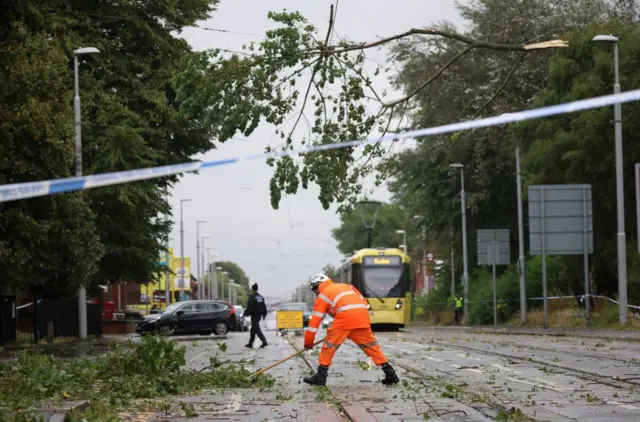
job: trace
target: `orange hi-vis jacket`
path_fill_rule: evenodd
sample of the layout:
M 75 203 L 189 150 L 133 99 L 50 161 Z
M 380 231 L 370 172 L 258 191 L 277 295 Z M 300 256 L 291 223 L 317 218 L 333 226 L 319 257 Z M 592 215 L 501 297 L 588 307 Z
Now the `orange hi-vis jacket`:
M 319 294 L 315 300 L 311 318 L 305 331 L 305 346 L 312 345 L 317 331 L 323 319 L 325 313 L 329 313 L 334 319 L 332 323 L 332 328 L 348 330 L 370 327 L 370 318 L 367 309 L 367 301 L 357 289 L 351 285 L 339 283 L 333 283 L 330 279 L 319 285 Z

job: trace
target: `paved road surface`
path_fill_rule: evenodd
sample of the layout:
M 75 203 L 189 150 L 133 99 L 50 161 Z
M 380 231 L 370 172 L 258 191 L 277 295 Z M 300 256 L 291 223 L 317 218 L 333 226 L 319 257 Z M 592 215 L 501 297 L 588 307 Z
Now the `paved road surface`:
M 317 367 L 317 352 L 306 352 L 304 358 L 295 358 L 269 372 L 279 380 L 276 387 L 263 391 L 256 389 L 210 391 L 198 396 L 178 399 L 192 404 L 199 416 L 189 418 L 176 415 L 141 415 L 137 420 L 203 421 L 208 420 L 253 421 L 406 421 L 430 419 L 436 421 L 492 421 L 508 412 L 522 415 L 503 420 L 562 421 L 640 421 L 640 343 L 589 338 L 488 334 L 480 334 L 455 330 L 416 328 L 400 332 L 377 333 L 380 342 L 403 382 L 393 387 L 381 386 L 382 372 L 372 364 L 359 348 L 348 342 L 339 350 L 329 371 L 328 390 L 311 387 L 301 382 L 302 377 Z M 224 356 L 233 359 L 255 359 L 252 369 L 257 370 L 286 356 L 302 345 L 302 337 L 276 337 L 275 331 L 266 331 L 270 347 L 251 350 L 244 348 L 249 333 L 231 333 L 226 341 L 228 349 Z M 194 369 L 203 368 L 217 349 L 216 341 L 184 342 L 188 349 L 188 366 Z

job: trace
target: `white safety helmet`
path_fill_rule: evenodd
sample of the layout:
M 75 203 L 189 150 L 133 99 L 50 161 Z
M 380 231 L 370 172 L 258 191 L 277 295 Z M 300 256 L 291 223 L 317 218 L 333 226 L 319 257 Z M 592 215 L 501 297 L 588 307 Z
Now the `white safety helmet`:
M 316 288 L 321 283 L 330 279 L 327 275 L 320 273 L 321 274 L 316 274 L 309 282 L 309 284 L 312 290 Z

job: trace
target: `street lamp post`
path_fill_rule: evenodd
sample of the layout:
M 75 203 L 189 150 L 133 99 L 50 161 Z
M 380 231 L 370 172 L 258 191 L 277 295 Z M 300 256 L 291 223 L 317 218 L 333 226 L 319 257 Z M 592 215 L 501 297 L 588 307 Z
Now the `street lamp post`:
M 215 295 L 216 295 L 215 299 L 220 300 L 222 297 L 219 290 L 219 285 L 221 286 L 222 285 L 222 281 L 218 279 L 218 273 L 222 271 L 222 267 L 216 266 L 214 261 L 215 270 L 214 275 L 214 287 Z
M 450 164 L 450 168 L 459 168 L 461 176 L 461 203 L 462 225 L 463 258 L 463 288 L 464 312 L 465 316 L 468 315 L 468 269 L 467 244 L 466 221 L 466 198 L 464 186 L 464 165 L 459 163 Z
M 229 304 L 230 302 L 233 306 L 232 290 L 232 286 L 236 285 L 234 283 L 234 279 L 229 279 L 228 284 L 228 296 Z
M 626 324 L 627 320 L 627 279 L 626 242 L 624 210 L 623 172 L 622 127 L 621 103 L 617 102 L 614 106 L 615 146 L 616 172 L 617 214 L 617 247 L 619 298 L 619 320 L 621 324 Z M 592 41 L 598 43 L 609 43 L 614 45 L 614 94 L 619 94 L 621 90 L 619 78 L 619 70 L 618 37 L 611 35 L 596 35 Z M 584 300 L 590 300 L 587 294 Z
M 185 269 L 184 262 L 184 233 L 183 210 L 183 203 L 191 201 L 188 197 L 184 199 L 180 199 L 180 245 L 181 267 L 181 271 L 180 278 L 181 276 L 180 292 L 180 298 L 182 299 L 184 292 L 185 287 L 184 280 L 184 273 Z
M 520 310 L 521 322 L 526 322 L 527 318 L 526 285 L 526 268 L 524 254 L 524 240 L 523 217 L 523 210 L 522 189 L 520 155 L 520 148 L 516 147 L 515 153 L 516 163 L 517 200 L 518 220 L 518 237 L 519 249 L 518 266 L 520 282 Z M 511 115 L 513 113 L 504 113 L 503 116 Z
M 367 243 L 367 247 L 371 249 L 372 243 L 372 234 L 375 227 L 376 222 L 379 210 L 382 205 L 382 203 L 378 201 L 371 201 L 365 200 L 356 202 L 356 207 L 360 206 L 360 213 L 363 224 L 367 232 L 368 238 Z M 368 223 L 365 217 L 365 212 L 367 207 L 373 207 L 375 211 L 371 223 Z
M 81 107 L 79 89 L 79 56 L 83 55 L 100 53 L 99 50 L 93 47 L 86 47 L 77 49 L 73 51 L 74 57 L 74 116 L 75 142 L 75 169 L 76 177 L 82 177 L 83 173 L 82 164 L 82 149 L 81 126 Z M 87 305 L 86 288 L 82 284 L 78 291 L 78 303 L 79 335 L 80 338 L 87 338 Z
M 207 266 L 206 266 L 208 273 L 207 277 L 207 281 L 209 288 L 209 299 L 212 300 L 214 299 L 215 283 L 215 271 L 212 271 L 212 267 L 215 267 L 215 257 L 217 254 L 213 254 L 214 259 L 213 266 L 211 264 L 211 252 L 215 248 L 207 248 Z
M 396 233 L 398 234 L 402 234 L 403 236 L 403 244 L 401 245 L 403 248 L 405 254 L 407 254 L 407 248 L 406 235 L 406 231 L 404 230 L 397 230 Z
M 210 239 L 210 236 L 204 236 L 200 238 L 201 245 L 199 253 L 200 253 L 196 258 L 197 261 L 199 261 L 202 269 L 202 274 L 203 274 L 202 278 L 199 278 L 199 290 L 200 288 L 203 294 L 199 295 L 201 299 L 205 299 L 205 294 L 204 296 L 205 289 L 204 274 L 206 274 L 205 267 L 204 255 L 205 247 L 205 239 Z
M 200 224 L 205 223 L 206 223 L 206 220 L 199 220 L 195 223 L 197 224 L 196 237 L 196 256 L 197 270 L 197 274 L 198 282 L 201 283 L 201 278 L 203 272 L 205 271 L 201 271 L 200 250 L 200 243 L 199 228 Z M 199 292 L 199 297 L 200 299 L 204 299 L 203 294 Z
M 429 290 L 428 286 L 427 269 L 427 242 L 426 229 L 426 225 L 423 224 L 422 229 L 422 244 L 423 254 L 422 252 L 423 257 L 422 258 L 421 269 L 423 276 L 424 283 L 423 290 L 428 294 Z M 412 219 L 414 223 L 423 218 L 419 215 L 415 215 Z
M 221 300 L 224 300 L 225 298 L 224 291 L 224 287 L 221 279 L 220 288 L 221 296 Z M 227 281 L 228 284 L 229 282 L 228 272 L 226 271 L 222 271 L 223 276 L 224 274 L 224 279 L 228 280 Z

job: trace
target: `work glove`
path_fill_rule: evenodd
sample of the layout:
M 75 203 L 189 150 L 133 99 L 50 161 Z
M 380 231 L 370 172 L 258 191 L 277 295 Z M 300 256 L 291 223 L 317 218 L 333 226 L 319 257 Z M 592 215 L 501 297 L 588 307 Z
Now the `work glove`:
M 306 343 L 305 341 L 304 348 L 306 350 L 311 350 L 313 347 L 313 343 Z
M 266 315 L 263 315 L 262 320 L 264 321 L 266 319 Z

